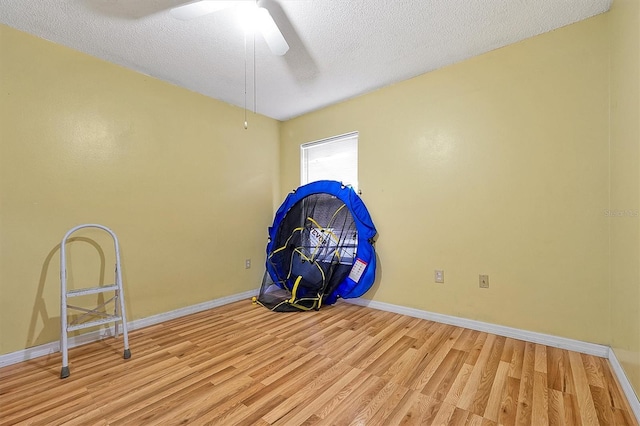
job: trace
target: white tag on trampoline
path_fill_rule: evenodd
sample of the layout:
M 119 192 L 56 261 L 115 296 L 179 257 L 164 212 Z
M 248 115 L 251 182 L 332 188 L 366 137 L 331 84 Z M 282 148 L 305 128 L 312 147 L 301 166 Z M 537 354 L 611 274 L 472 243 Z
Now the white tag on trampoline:
M 357 283 L 358 283 L 367 265 L 367 263 L 360 259 L 356 259 L 356 260 L 353 266 L 349 275 L 349 278 Z

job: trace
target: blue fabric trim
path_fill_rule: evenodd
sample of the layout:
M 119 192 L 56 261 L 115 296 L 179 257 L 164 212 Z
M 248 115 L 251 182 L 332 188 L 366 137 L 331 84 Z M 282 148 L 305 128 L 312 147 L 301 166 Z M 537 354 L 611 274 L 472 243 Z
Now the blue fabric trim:
M 358 235 L 357 259 L 367 264 L 358 283 L 348 277 L 343 280 L 332 294 L 326 296 L 324 304 L 334 304 L 338 297 L 345 298 L 354 298 L 359 297 L 369 290 L 375 281 L 376 255 L 373 240 L 377 232 L 370 215 L 363 201 L 350 186 L 345 186 L 336 181 L 323 180 L 310 183 L 300 187 L 288 195 L 275 214 L 273 224 L 269 229 L 269 241 L 266 249 L 267 257 L 275 248 L 275 241 L 279 225 L 289 210 L 299 201 L 309 195 L 320 193 L 326 193 L 337 197 L 348 207 L 355 221 Z M 277 282 L 277 276 L 267 260 L 266 268 L 273 280 Z

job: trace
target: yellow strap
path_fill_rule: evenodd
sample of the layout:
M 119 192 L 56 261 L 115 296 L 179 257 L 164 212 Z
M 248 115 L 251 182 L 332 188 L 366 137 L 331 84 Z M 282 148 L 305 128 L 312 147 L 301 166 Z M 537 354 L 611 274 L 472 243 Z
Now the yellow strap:
M 333 223 L 334 220 L 339 212 L 345 207 L 346 207 L 346 204 L 344 204 L 339 208 L 338 208 L 331 218 L 327 227 L 331 227 Z
M 304 228 L 303 227 L 299 227 L 294 229 L 291 234 L 288 238 L 283 246 L 273 251 L 269 256 L 270 259 L 275 253 L 276 253 L 287 248 L 288 245 L 295 232 L 298 232 L 304 230 Z
M 312 217 L 307 217 L 307 220 L 311 221 L 312 223 L 316 225 L 317 228 L 324 229 L 318 224 L 317 220 L 316 222 Z
M 302 279 L 302 276 L 298 276 L 296 280 L 292 289 L 292 295 L 290 300 L 289 301 L 290 305 L 294 303 L 297 290 L 299 284 Z
M 293 306 L 301 310 L 308 311 L 315 308 L 312 307 L 310 309 L 309 307 L 305 307 L 305 306 L 294 303 L 290 303 L 290 306 Z

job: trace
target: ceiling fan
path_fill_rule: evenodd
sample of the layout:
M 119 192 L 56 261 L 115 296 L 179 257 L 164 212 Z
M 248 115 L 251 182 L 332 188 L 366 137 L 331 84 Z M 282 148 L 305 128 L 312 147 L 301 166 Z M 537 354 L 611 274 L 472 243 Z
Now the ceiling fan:
M 289 46 L 282 33 L 275 22 L 271 14 L 266 8 L 261 6 L 259 0 L 237 0 L 233 1 L 217 0 L 199 0 L 174 8 L 170 10 L 171 15 L 180 20 L 190 20 L 222 10 L 231 7 L 245 6 L 246 12 L 247 20 L 251 22 L 251 26 L 259 30 L 273 54 L 282 56 L 289 50 Z

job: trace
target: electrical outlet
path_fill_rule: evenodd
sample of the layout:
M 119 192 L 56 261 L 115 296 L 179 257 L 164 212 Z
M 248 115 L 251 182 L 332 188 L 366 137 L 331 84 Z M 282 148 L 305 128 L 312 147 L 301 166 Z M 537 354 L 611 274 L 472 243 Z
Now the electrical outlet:
M 245 262 L 245 269 L 250 269 L 251 267 L 251 259 L 246 259 Z
M 435 283 L 444 283 L 444 271 L 442 270 L 435 270 L 434 273 L 434 279 Z
M 482 288 L 489 288 L 489 276 L 487 275 L 479 275 L 479 287 Z

